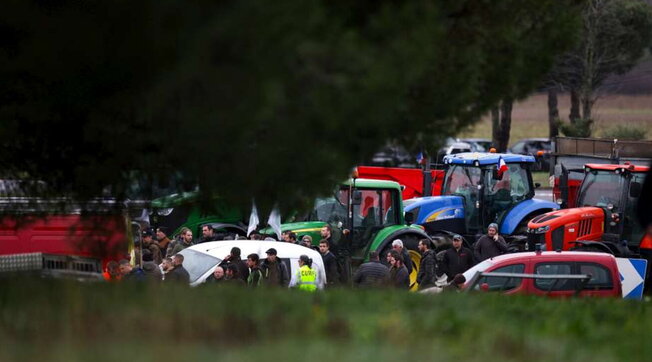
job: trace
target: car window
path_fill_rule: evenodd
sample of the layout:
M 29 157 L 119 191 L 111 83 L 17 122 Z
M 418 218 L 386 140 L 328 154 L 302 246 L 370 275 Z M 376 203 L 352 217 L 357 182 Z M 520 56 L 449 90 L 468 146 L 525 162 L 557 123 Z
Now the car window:
M 584 274 L 592 276 L 589 282 L 585 285 L 584 289 L 613 289 L 613 283 L 609 269 L 602 265 L 595 263 L 578 263 L 579 267 L 579 274 Z
M 544 291 L 562 291 L 575 290 L 575 280 L 556 279 L 535 279 L 534 282 L 535 287 Z M 540 263 L 535 266 L 535 274 L 544 275 L 568 275 L 572 274 L 572 263 L 554 262 L 556 263 Z
M 188 271 L 190 278 L 189 277 L 190 283 L 195 282 L 198 278 L 205 274 L 209 269 L 212 269 L 221 262 L 221 259 L 214 257 L 204 253 L 198 252 L 194 250 L 188 249 L 183 250 L 178 253 L 184 256 L 184 260 L 183 267 Z
M 520 154 L 524 152 L 525 144 L 524 142 L 517 142 L 513 147 L 512 145 L 511 151 L 514 153 Z
M 486 276 L 482 276 L 477 285 L 476 290 L 481 285 L 486 283 L 489 287 L 489 291 L 508 291 L 520 286 L 522 282 L 522 278 L 504 277 Z M 523 273 L 525 267 L 524 264 L 512 264 L 495 269 L 490 272 L 495 273 Z

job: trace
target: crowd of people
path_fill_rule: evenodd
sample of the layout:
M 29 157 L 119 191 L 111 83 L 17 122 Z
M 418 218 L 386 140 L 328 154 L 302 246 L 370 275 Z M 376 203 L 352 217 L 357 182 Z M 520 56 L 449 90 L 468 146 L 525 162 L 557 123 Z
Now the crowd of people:
M 289 231 L 282 234 L 282 241 L 295 244 L 318 251 L 322 258 L 327 288 L 349 285 L 362 288 L 389 287 L 408 290 L 411 286 L 410 277 L 413 267 L 412 259 L 401 239 L 394 240 L 389 251 L 382 255 L 375 251 L 370 253 L 369 261 L 361 265 L 348 281 L 347 270 L 334 252 L 336 245 L 333 240 L 331 225 L 325 225 L 320 232 L 322 239 L 314 246 L 311 236 L 305 235 L 299 240 L 294 232 Z M 264 286 L 277 287 L 293 287 L 311 292 L 317 289 L 319 276 L 313 261 L 306 255 L 301 255 L 298 260 L 299 268 L 296 276 L 292 278 L 286 264 L 278 256 L 276 249 L 269 247 L 263 260 L 256 254 L 249 254 L 243 260 L 240 247 L 233 247 L 230 252 L 214 269 L 212 273 L 205 281 L 204 285 L 235 285 L 255 288 Z M 418 251 L 421 255 L 416 281 L 420 290 L 442 285 L 450 289 L 457 289 L 466 281 L 462 273 L 481 261 L 507 252 L 507 243 L 499 234 L 497 223 L 489 224 L 487 233 L 478 239 L 472 250 L 464 246 L 462 235 L 452 236 L 452 247 L 436 255 L 431 239 L 423 239 L 418 242 Z M 145 281 L 189 284 L 189 274 L 183 265 L 184 256 L 178 252 L 195 244 L 191 230 L 183 227 L 176 240 L 169 239 L 166 228 L 160 227 L 154 233 L 147 231 L 143 232 L 139 258 L 143 261 L 139 266 L 134 266 L 127 260 L 109 262 L 104 277 L 110 281 Z M 202 227 L 202 237 L 199 242 L 225 240 L 224 235 L 217 235 L 209 224 Z M 252 233 L 250 239 L 263 240 L 260 234 Z

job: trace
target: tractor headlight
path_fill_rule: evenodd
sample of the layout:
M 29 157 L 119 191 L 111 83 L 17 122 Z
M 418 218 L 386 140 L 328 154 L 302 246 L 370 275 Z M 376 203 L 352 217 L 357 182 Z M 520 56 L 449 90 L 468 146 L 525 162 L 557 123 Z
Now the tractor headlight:
M 550 230 L 550 226 L 545 226 L 534 229 L 530 229 L 532 233 L 536 234 L 540 234 L 548 232 Z

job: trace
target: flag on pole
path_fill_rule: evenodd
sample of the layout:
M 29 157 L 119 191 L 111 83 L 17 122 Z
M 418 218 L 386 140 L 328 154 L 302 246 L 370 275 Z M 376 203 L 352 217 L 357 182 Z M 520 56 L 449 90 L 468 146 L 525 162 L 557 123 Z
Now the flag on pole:
M 281 218 L 280 213 L 277 207 L 275 206 L 269 216 L 268 220 L 268 224 L 275 232 L 277 236 L 277 240 L 281 240 Z
M 498 174 L 499 178 L 502 178 L 504 172 L 508 170 L 508 167 L 502 157 L 499 158 L 498 170 Z
M 250 216 L 249 221 L 247 232 L 247 236 L 249 236 L 252 232 L 256 230 L 258 226 L 260 221 L 259 220 L 257 209 L 255 204 L 252 200 L 252 208 Z
M 418 164 L 422 164 L 423 163 L 425 159 L 423 153 L 424 152 L 419 152 L 417 155 L 416 160 Z

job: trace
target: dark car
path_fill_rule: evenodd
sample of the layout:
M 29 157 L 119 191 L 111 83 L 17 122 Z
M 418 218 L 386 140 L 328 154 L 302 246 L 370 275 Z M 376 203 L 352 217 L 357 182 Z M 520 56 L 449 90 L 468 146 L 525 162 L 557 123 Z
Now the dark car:
M 493 146 L 491 139 L 477 138 L 463 138 L 458 140 L 458 142 L 466 143 L 470 145 L 473 152 L 488 152 Z
M 509 153 L 531 155 L 535 157 L 537 161 L 537 169 L 543 171 L 550 171 L 550 153 L 552 148 L 552 144 L 550 140 L 546 138 L 529 138 L 520 140 L 507 150 Z
M 387 145 L 373 155 L 370 161 L 363 163 L 366 165 L 372 166 L 395 167 L 416 167 L 417 163 L 417 159 L 415 155 L 410 154 L 406 149 L 401 146 L 393 145 Z

